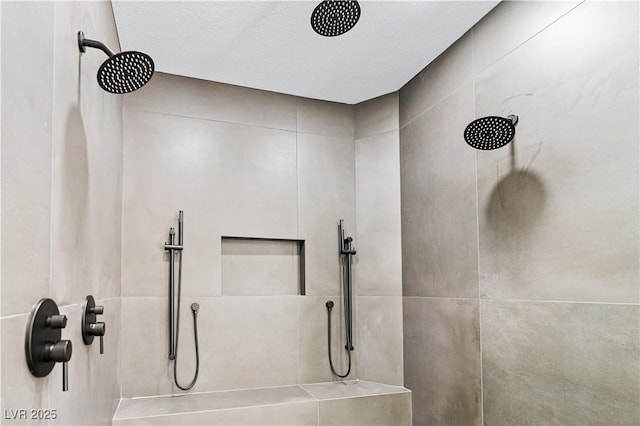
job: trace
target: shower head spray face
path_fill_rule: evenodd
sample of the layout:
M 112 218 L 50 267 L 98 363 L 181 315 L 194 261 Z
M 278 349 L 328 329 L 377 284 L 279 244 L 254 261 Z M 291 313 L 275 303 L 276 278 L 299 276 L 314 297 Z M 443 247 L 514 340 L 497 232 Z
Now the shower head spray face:
M 331 37 L 337 36 L 345 33 L 353 28 L 359 20 L 361 12 L 360 6 L 358 2 L 354 0 L 324 0 L 314 10 L 311 17 L 311 25 L 315 32 L 322 36 Z
M 97 79 L 100 86 L 107 91 L 116 94 L 120 94 L 132 92 L 144 86 L 151 78 L 154 72 L 154 63 L 150 56 L 143 53 L 135 51 L 125 51 L 112 56 L 103 63 L 99 69 L 97 75 Z
M 515 115 L 510 115 L 506 118 L 495 116 L 489 116 L 480 118 L 473 121 L 467 126 L 464 132 L 464 138 L 467 144 L 474 148 L 481 150 L 491 150 L 499 148 L 511 142 L 515 135 L 515 126 L 519 118 Z
M 135 51 L 127 51 L 116 54 L 104 44 L 98 41 L 85 39 L 82 31 L 78 31 L 78 45 L 81 52 L 85 52 L 87 47 L 97 48 L 103 51 L 109 57 L 100 67 L 97 74 L 98 85 L 106 91 L 116 94 L 122 94 L 132 92 L 142 87 L 150 80 L 153 75 L 155 67 L 154 63 L 151 57 L 144 53 Z

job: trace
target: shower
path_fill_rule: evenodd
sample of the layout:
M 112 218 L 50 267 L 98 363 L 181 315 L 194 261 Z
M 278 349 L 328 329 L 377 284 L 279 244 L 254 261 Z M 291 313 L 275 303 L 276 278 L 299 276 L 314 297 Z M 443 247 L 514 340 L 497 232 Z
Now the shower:
M 174 382 L 178 388 L 185 391 L 191 389 L 195 384 L 198 378 L 200 362 L 199 361 L 199 351 L 197 321 L 197 316 L 200 304 L 196 303 L 191 304 L 191 309 L 193 318 L 196 364 L 194 376 L 191 382 L 185 386 L 180 385 L 177 376 L 178 350 L 180 318 L 183 253 L 184 248 L 183 241 L 183 225 L 184 219 L 183 211 L 180 209 L 178 217 L 178 230 L 177 243 L 175 240 L 175 228 L 171 227 L 169 231 L 169 241 L 164 245 L 164 249 L 169 252 L 169 294 L 168 298 L 169 304 L 169 359 L 173 361 L 173 370 Z M 178 264 L 178 269 L 177 288 L 175 277 L 175 257 L 179 255 Z
M 116 54 L 104 44 L 98 41 L 86 39 L 82 31 L 78 31 L 77 35 L 79 48 L 82 53 L 86 52 L 86 47 L 96 48 L 101 50 L 110 57 L 100 66 L 97 75 L 97 81 L 101 88 L 110 93 L 119 94 L 130 93 L 142 87 L 150 80 L 153 75 L 155 67 L 154 63 L 151 57 L 144 53 L 136 51 L 125 51 Z
M 506 145 L 512 141 L 515 135 L 515 127 L 518 122 L 518 115 L 511 114 L 506 118 L 495 116 L 490 116 L 479 118 L 471 122 L 464 130 L 464 140 L 472 147 L 481 150 L 491 150 L 499 148 Z
M 354 27 L 360 18 L 361 11 L 359 3 L 354 0 L 324 0 L 314 10 L 311 16 L 311 25 L 315 32 L 326 37 L 334 37 L 346 33 Z
M 330 367 L 333 374 L 340 378 L 345 378 L 350 374 L 352 363 L 351 353 L 354 349 L 353 343 L 352 328 L 352 256 L 356 254 L 356 249 L 352 245 L 353 238 L 345 235 L 343 224 L 344 220 L 340 219 L 338 227 L 339 241 L 339 254 L 342 267 L 343 299 L 345 327 L 345 348 L 348 358 L 348 367 L 346 373 L 342 374 L 338 373 L 334 366 L 332 359 L 331 340 L 331 316 L 334 302 L 330 300 L 326 302 L 327 313 L 328 317 L 328 355 Z

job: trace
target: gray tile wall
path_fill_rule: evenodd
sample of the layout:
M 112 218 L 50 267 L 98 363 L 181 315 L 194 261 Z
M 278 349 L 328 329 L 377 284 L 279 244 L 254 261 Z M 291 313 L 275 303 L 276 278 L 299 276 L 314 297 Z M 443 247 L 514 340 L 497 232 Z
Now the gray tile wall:
M 1 355 L 2 409 L 49 409 L 58 411 L 50 424 L 109 424 L 120 395 L 119 358 L 121 247 L 122 139 L 122 98 L 104 92 L 96 83 L 96 73 L 104 58 L 102 52 L 90 49 L 82 56 L 78 50 L 76 34 L 81 28 L 89 38 L 101 40 L 115 50 L 120 50 L 110 2 L 2 2 L 2 249 L 2 351 Z M 27 368 L 24 352 L 25 331 L 31 307 L 42 297 L 54 298 L 69 322 L 61 336 L 72 341 L 73 352 L 69 367 L 69 392 L 62 392 L 60 364 L 45 378 L 34 378 Z M 87 346 L 83 344 L 80 328 L 82 304 L 89 293 L 106 309 L 102 320 L 106 323 L 105 354 L 100 356 L 98 344 Z M 32 424 L 31 419 L 21 422 L 2 417 L 3 424 Z
M 162 74 L 157 74 L 145 88 L 126 98 L 124 119 L 123 256 L 123 327 L 122 376 L 124 397 L 175 393 L 167 353 L 167 297 L 168 259 L 162 248 L 170 226 L 175 226 L 178 209 L 185 211 L 183 305 L 199 302 L 201 369 L 194 391 L 225 390 L 333 380 L 327 360 L 327 300 L 334 299 L 333 326 L 334 361 L 342 372 L 347 367 L 344 352 L 337 228 L 338 220 L 344 218 L 347 231 L 355 237 L 359 252 L 354 271 L 368 270 L 355 278 L 356 294 L 371 300 L 356 300 L 356 340 L 360 338 L 351 376 L 402 384 L 400 223 L 398 121 L 397 93 L 360 107 L 307 99 Z M 221 236 L 305 239 L 306 297 L 287 291 L 271 291 L 287 283 L 275 283 L 291 276 L 291 265 L 284 263 L 285 271 L 263 266 L 250 273 L 251 289 L 235 295 L 223 290 L 222 261 Z M 194 369 L 192 322 L 183 308 L 178 375 L 186 382 Z M 377 237 L 360 241 L 359 223 Z M 369 216 L 355 212 L 361 204 L 365 213 L 377 202 L 382 206 Z M 257 262 L 232 265 L 236 270 L 257 266 Z M 386 330 L 375 327 L 381 320 L 392 325 Z M 382 184 L 386 190 L 381 194 L 374 191 Z
M 496 424 L 637 424 L 640 418 L 640 335 L 639 116 L 639 27 L 637 2 L 585 2 L 503 2 L 400 91 L 404 358 L 405 385 L 413 392 L 413 424 Z M 466 145 L 461 134 L 475 116 L 520 114 L 515 142 L 497 151 L 475 151 Z
M 354 269 L 354 290 L 357 295 L 357 330 L 354 343 L 359 375 L 362 379 L 398 385 L 403 385 L 402 340 L 402 275 L 401 244 L 399 118 L 398 92 L 367 101 L 355 106 L 355 171 L 356 231 L 354 244 L 358 252 Z

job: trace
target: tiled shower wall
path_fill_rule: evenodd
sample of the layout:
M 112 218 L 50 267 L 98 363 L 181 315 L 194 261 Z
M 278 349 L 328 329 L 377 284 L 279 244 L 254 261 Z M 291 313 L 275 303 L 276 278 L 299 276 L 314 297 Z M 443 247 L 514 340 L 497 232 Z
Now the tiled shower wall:
M 401 296 L 398 113 L 397 93 L 354 107 L 157 73 L 146 87 L 126 98 L 124 115 L 123 332 L 122 375 L 124 397 L 175 393 L 168 353 L 167 298 L 168 256 L 163 249 L 170 226 L 176 226 L 178 209 L 185 212 L 183 295 L 178 374 L 182 383 L 190 380 L 194 367 L 192 322 L 188 305 L 199 302 L 200 377 L 193 391 L 247 388 L 333 380 L 327 360 L 327 315 L 324 303 L 331 298 L 336 304 L 333 315 L 334 356 L 341 371 L 345 369 L 341 312 L 337 220 L 344 219 L 347 232 L 354 236 L 359 254 L 355 261 L 356 329 L 353 377 L 402 384 Z M 272 283 L 284 273 L 267 267 L 260 271 L 222 274 L 222 236 L 305 240 L 306 295 L 284 294 Z M 223 279 L 234 276 L 252 277 L 253 295 L 242 282 L 243 295 L 226 294 Z M 359 228 L 361 220 L 366 228 L 380 220 L 380 238 L 366 241 Z M 253 268 L 256 260 L 238 257 L 224 268 Z M 365 190 L 384 184 L 395 191 L 378 199 Z M 379 122 L 366 122 L 361 113 L 366 107 L 387 119 Z M 383 217 L 365 214 L 378 201 L 386 203 Z M 383 263 L 375 260 L 386 246 L 391 256 Z M 388 331 L 375 327 L 381 320 L 392 325 Z M 258 256 L 259 244 L 244 253 Z M 274 258 L 276 249 L 264 253 Z M 291 265 L 274 260 L 271 265 Z M 365 266 L 373 270 L 367 274 L 361 272 Z M 364 197 L 355 196 L 362 188 Z
M 638 2 L 503 2 L 400 91 L 405 386 L 413 391 L 413 424 L 637 424 L 640 417 L 639 194 L 639 17 Z M 514 143 L 495 151 L 476 151 L 466 145 L 461 134 L 476 116 L 519 114 L 520 118 Z
M 105 56 L 92 48 L 80 55 L 75 34 L 82 29 L 87 37 L 100 40 L 118 51 L 119 46 L 110 2 L 4 2 L 0 4 L 2 19 L 2 310 L 1 314 L 2 340 L 1 367 L 3 424 L 47 424 L 48 420 L 31 419 L 31 409 L 56 410 L 54 424 L 108 424 L 120 395 L 119 366 L 122 158 L 122 99 L 103 91 L 97 84 L 96 73 Z M 72 341 L 73 351 L 69 367 L 69 392 L 62 392 L 61 364 L 45 378 L 33 378 L 27 367 L 24 351 L 25 331 L 31 307 L 42 297 L 53 298 L 69 320 L 61 336 Z M 90 347 L 83 344 L 80 329 L 82 305 L 90 293 L 106 308 L 102 319 L 106 324 L 105 353 L 100 356 L 97 338 Z M 14 420 L 11 413 L 26 409 L 26 419 Z

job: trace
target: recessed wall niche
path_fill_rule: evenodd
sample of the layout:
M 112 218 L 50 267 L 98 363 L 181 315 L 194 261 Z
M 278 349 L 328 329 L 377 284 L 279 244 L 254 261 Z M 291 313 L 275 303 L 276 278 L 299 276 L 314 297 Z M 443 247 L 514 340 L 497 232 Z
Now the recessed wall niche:
M 222 247 L 221 251 L 222 291 L 223 295 L 305 295 L 304 240 L 276 239 L 223 236 L 221 240 Z

